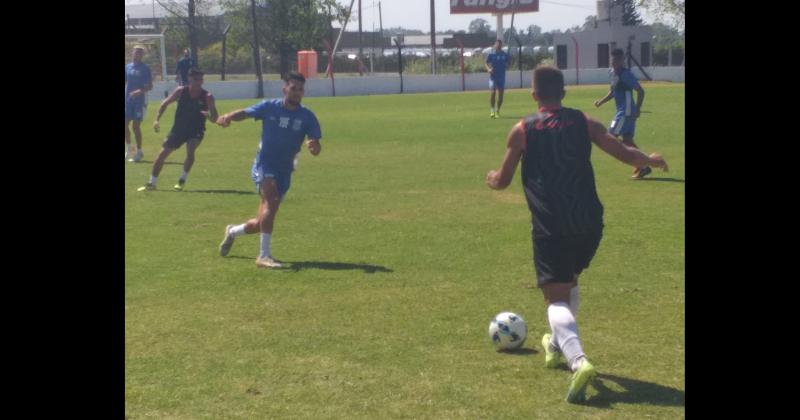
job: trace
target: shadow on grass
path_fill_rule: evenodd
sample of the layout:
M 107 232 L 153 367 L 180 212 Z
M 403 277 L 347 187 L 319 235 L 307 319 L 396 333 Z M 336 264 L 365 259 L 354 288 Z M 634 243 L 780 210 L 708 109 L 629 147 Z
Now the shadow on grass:
M 366 273 L 370 274 L 378 272 L 393 272 L 393 270 L 385 267 L 365 264 L 357 264 L 333 262 L 309 261 L 299 261 L 297 262 L 283 261 L 284 267 L 276 270 L 287 271 L 299 271 L 305 269 L 339 270 L 362 270 Z M 228 255 L 226 258 L 255 260 L 255 258 L 242 256 Z
M 584 405 L 599 408 L 610 408 L 614 404 L 620 403 L 631 404 L 643 404 L 659 406 L 685 406 L 685 392 L 677 389 L 653 383 L 607 374 L 599 374 L 591 385 L 600 393 L 588 398 Z M 612 382 L 625 390 L 620 392 L 610 389 L 605 385 L 605 381 Z
M 144 159 L 137 162 L 130 162 L 128 163 L 145 164 L 151 164 L 154 162 L 152 161 L 144 160 Z M 182 165 L 185 163 L 181 162 L 177 162 L 165 161 L 164 164 L 167 165 Z
M 685 183 L 685 180 L 681 179 L 673 178 L 669 178 L 649 177 L 645 177 L 645 178 L 633 180 L 638 182 L 645 181 L 653 181 L 668 182 L 672 182 Z
M 188 189 L 180 192 L 185 193 L 193 193 L 216 194 L 224 194 L 245 195 L 256 195 L 256 193 L 252 191 L 228 190 L 190 190 Z M 174 191 L 177 192 L 179 191 Z
M 497 351 L 500 353 L 505 355 L 522 356 L 530 356 L 535 355 L 539 353 L 537 350 L 529 348 L 522 348 L 518 349 Z
M 297 262 L 288 262 L 289 266 L 288 269 L 295 271 L 306 269 L 340 270 L 362 270 L 366 273 L 372 274 L 378 272 L 393 272 L 393 270 L 380 266 L 364 264 L 341 263 L 337 262 L 307 261 L 301 261 Z

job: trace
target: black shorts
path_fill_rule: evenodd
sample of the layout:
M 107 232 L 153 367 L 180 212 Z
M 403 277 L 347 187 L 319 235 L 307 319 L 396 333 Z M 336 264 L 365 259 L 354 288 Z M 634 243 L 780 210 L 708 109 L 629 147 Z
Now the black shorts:
M 178 149 L 185 143 L 191 140 L 197 140 L 199 144 L 201 142 L 204 136 L 204 132 L 202 132 L 191 134 L 186 134 L 176 133 L 170 132 L 166 140 L 163 142 L 162 147 L 167 148 L 174 149 Z
M 538 287 L 548 283 L 569 283 L 586 268 L 588 268 L 590 263 L 596 252 L 602 237 L 602 232 L 569 236 L 533 238 L 533 257 L 537 278 Z

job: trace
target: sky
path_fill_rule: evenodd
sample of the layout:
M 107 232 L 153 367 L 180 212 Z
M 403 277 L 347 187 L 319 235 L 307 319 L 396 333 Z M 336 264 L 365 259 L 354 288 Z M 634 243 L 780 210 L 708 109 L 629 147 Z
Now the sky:
M 559 28 L 563 31 L 573 26 L 583 24 L 587 16 L 596 14 L 596 0 L 539 0 L 539 12 L 517 14 L 514 19 L 515 28 L 524 29 L 531 25 L 538 25 L 545 33 Z M 407 29 L 417 29 L 426 32 L 430 32 L 430 0 L 380 0 L 384 28 L 396 27 L 400 26 Z M 487 20 L 492 29 L 496 29 L 496 17 L 489 14 L 450 14 L 450 0 L 435 0 L 436 16 L 436 31 L 457 30 L 467 30 L 471 20 L 481 18 Z M 373 27 L 379 28 L 378 0 L 362 0 L 362 30 L 371 31 Z M 126 0 L 126 4 L 151 4 L 153 0 Z M 654 20 L 641 8 L 639 12 L 647 24 Z M 355 19 L 348 23 L 348 30 L 357 30 L 359 22 Z M 504 18 L 504 30 L 510 26 L 511 16 L 507 14 Z M 349 6 L 351 0 L 336 0 L 340 5 Z M 353 15 L 357 17 L 358 0 L 356 0 L 353 9 Z

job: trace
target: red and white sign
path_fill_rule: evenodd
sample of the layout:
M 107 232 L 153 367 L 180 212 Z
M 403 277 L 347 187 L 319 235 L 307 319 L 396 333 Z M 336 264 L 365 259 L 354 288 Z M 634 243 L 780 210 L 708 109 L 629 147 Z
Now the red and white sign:
M 450 14 L 477 14 L 481 13 L 504 14 L 531 12 L 535 12 L 539 11 L 539 0 L 451 0 Z

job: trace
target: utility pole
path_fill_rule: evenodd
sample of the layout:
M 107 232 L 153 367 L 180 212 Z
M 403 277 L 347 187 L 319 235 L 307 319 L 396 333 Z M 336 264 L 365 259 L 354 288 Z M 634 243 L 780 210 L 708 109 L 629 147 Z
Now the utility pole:
M 263 87 L 263 82 L 262 77 L 261 64 L 260 47 L 258 41 L 257 29 L 256 14 L 255 0 L 251 0 L 251 9 L 253 28 L 253 34 L 254 38 L 253 45 L 253 50 L 256 74 L 257 79 L 258 83 L 257 89 L 257 98 L 264 98 Z

